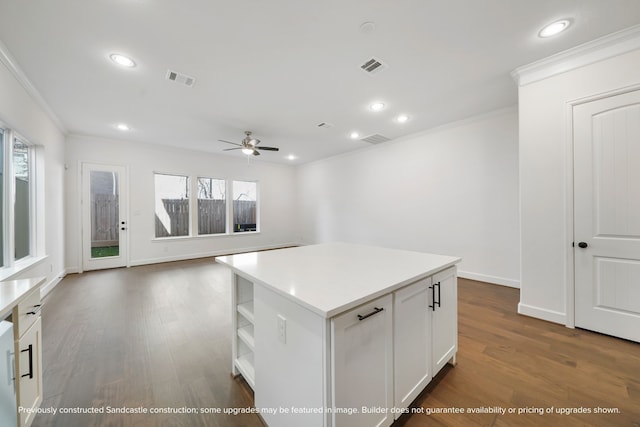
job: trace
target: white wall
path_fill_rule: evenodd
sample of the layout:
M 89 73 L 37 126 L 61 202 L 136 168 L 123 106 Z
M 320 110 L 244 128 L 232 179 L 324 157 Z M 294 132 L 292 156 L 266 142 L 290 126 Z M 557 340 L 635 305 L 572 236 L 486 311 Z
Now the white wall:
M 86 162 L 124 166 L 128 168 L 129 214 L 129 257 L 131 265 L 135 265 L 207 256 L 288 245 L 296 242 L 297 217 L 295 211 L 295 170 L 292 166 L 271 164 L 264 161 L 252 160 L 249 165 L 244 156 L 237 158 L 128 141 L 112 140 L 71 135 L 66 142 L 66 161 L 68 168 L 66 176 L 66 187 L 69 191 L 66 203 L 67 233 L 67 265 L 70 271 L 81 271 L 81 216 L 79 195 L 81 187 L 80 177 L 81 163 Z M 259 181 L 260 232 L 243 234 L 172 239 L 155 239 L 154 188 L 154 172 L 218 178 Z
M 569 103 L 578 99 L 608 92 L 640 83 L 640 49 L 519 87 L 520 168 L 521 228 L 521 300 L 518 312 L 552 321 L 571 325 L 573 321 L 572 280 L 573 233 L 572 224 L 572 147 Z
M 40 247 L 38 255 L 46 255 L 46 258 L 25 270 L 18 271 L 11 278 L 46 276 L 47 280 L 43 288 L 46 293 L 64 274 L 64 249 L 65 245 L 64 222 L 64 135 L 40 105 L 25 89 L 15 76 L 16 69 L 10 69 L 5 58 L 0 64 L 0 119 L 4 124 L 18 132 L 32 144 L 36 144 L 37 160 L 36 180 L 41 186 L 37 205 L 38 216 L 37 221 Z
M 518 121 L 515 109 L 507 109 L 453 124 L 359 151 L 301 166 L 298 171 L 298 200 L 302 243 L 316 243 L 330 241 L 346 241 L 460 256 L 463 260 L 460 266 L 462 276 L 512 286 L 519 286 L 518 187 Z

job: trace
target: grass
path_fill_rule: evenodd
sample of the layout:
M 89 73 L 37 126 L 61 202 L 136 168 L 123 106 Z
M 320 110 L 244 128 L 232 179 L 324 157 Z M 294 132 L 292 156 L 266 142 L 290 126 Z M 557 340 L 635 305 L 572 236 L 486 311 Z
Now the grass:
M 105 247 L 91 247 L 91 258 L 98 258 L 115 256 L 119 256 L 119 246 L 109 246 Z

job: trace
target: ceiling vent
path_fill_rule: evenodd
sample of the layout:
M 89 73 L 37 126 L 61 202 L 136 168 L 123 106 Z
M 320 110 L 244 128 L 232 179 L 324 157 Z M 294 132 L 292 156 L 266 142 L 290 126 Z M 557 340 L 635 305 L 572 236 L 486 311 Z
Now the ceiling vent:
M 366 142 L 372 144 L 378 144 L 386 142 L 391 140 L 391 139 L 381 135 L 377 134 L 372 134 L 374 135 L 371 135 L 361 139 L 361 141 Z
M 324 122 L 322 122 L 316 125 L 318 126 L 316 127 L 326 129 L 334 127 L 334 125 L 330 123 Z
M 166 77 L 169 80 L 174 82 L 179 83 L 188 87 L 192 87 L 195 82 L 195 78 L 191 76 L 171 70 L 168 70 Z
M 376 58 L 372 57 L 362 64 L 360 67 L 363 71 L 370 75 L 376 74 L 385 69 L 389 67 L 380 60 Z

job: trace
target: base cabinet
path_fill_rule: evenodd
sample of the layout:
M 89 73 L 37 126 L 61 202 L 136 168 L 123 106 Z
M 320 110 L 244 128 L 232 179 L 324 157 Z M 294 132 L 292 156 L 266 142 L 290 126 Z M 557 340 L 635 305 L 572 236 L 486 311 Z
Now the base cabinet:
M 31 409 L 28 411 L 19 412 L 19 426 L 30 426 L 36 414 L 35 409 L 39 407 L 42 401 L 43 395 L 42 382 L 41 339 L 41 320 L 39 316 L 35 322 L 16 343 L 16 366 L 17 402 L 19 407 Z
M 255 391 L 255 407 L 275 410 L 260 413 L 266 424 L 273 427 L 389 427 L 409 406 L 447 362 L 454 362 L 457 349 L 457 287 L 456 266 L 445 270 L 393 291 L 348 311 L 329 318 L 324 317 L 259 283 L 252 283 L 238 275 L 234 277 L 233 308 L 233 374 L 242 374 Z M 241 361 L 250 358 L 251 363 L 244 365 Z
M 430 338 L 431 326 L 431 314 L 429 310 L 431 278 L 427 278 L 394 292 L 394 391 L 396 408 L 407 408 L 432 379 L 431 360 L 431 342 Z M 401 413 L 396 413 L 395 419 L 400 417 Z
M 432 286 L 431 291 L 433 304 L 431 304 L 431 313 L 432 317 L 431 326 L 432 364 L 432 375 L 434 376 L 449 362 L 455 365 L 455 358 L 457 350 L 457 276 L 455 268 L 450 268 L 434 275 L 432 278 Z
M 383 427 L 391 425 L 394 416 L 389 409 L 393 406 L 393 310 L 392 295 L 387 295 L 334 318 L 331 322 L 332 350 L 332 366 L 333 426 L 365 427 L 376 426 Z M 348 409 L 357 409 L 360 413 L 356 415 L 348 413 Z M 372 409 L 365 413 L 364 408 Z
M 30 409 L 26 411 L 18 411 L 18 427 L 29 427 L 36 415 L 35 409 L 39 407 L 43 398 L 42 369 L 42 331 L 40 311 L 41 307 L 40 291 L 37 287 L 21 301 L 18 305 L 13 308 L 11 319 L 14 325 L 14 347 L 16 398 L 18 407 Z

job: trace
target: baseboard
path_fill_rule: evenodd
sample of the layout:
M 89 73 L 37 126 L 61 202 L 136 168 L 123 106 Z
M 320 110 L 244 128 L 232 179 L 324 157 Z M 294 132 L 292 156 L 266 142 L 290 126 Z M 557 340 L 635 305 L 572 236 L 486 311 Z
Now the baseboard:
M 283 244 L 269 245 L 260 246 L 229 249 L 225 249 L 214 251 L 210 251 L 201 253 L 172 256 L 134 260 L 130 261 L 130 267 L 137 266 L 169 262 L 182 261 L 226 255 L 231 255 L 241 253 L 276 249 L 294 246 L 300 246 L 296 243 L 287 243 Z
M 519 280 L 509 279 L 496 276 L 487 275 L 483 274 L 464 271 L 458 270 L 458 277 L 490 283 L 510 287 L 516 288 L 520 288 L 520 284 Z
M 566 314 L 564 313 L 532 306 L 520 303 L 518 305 L 518 313 L 524 315 L 536 318 L 543 320 L 564 325 L 566 324 Z
M 41 298 L 43 298 L 53 290 L 68 273 L 66 269 L 65 269 L 51 280 L 40 288 L 40 292 Z

